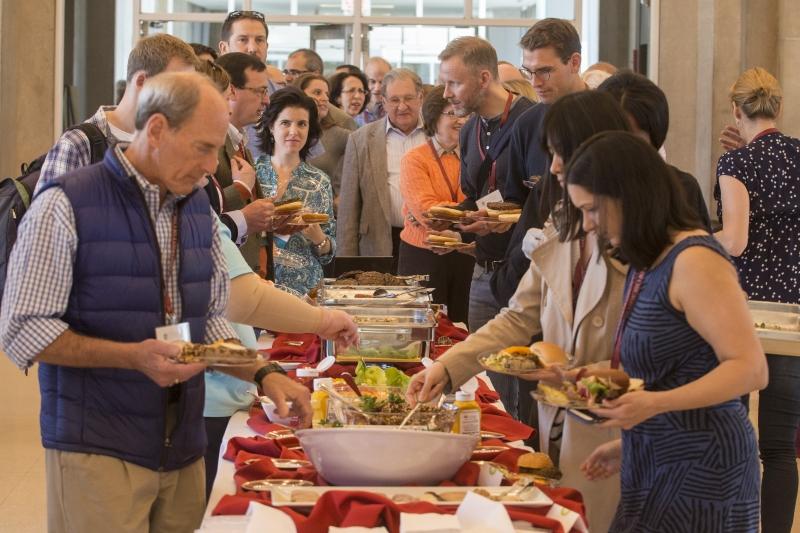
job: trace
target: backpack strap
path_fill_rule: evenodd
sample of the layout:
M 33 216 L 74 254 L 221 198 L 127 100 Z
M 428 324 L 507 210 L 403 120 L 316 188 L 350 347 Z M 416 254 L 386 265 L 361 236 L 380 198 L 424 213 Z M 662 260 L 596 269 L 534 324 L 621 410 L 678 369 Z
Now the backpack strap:
M 102 160 L 108 145 L 108 143 L 105 135 L 95 124 L 84 122 L 69 128 L 71 130 L 78 130 L 85 134 L 90 143 L 91 149 L 91 163 L 96 163 Z
M 27 187 L 20 181 L 16 179 L 13 179 L 14 184 L 21 199 L 24 205 L 26 210 L 30 206 L 31 198 L 30 192 L 29 192 Z

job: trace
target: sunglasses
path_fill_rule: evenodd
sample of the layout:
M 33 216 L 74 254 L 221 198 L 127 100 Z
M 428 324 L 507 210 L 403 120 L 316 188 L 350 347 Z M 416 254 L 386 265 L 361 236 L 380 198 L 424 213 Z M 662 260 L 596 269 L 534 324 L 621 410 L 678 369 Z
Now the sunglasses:
M 241 18 L 257 19 L 265 23 L 265 18 L 264 14 L 258 11 L 244 10 L 236 10 L 229 13 L 224 21 L 227 22 Z

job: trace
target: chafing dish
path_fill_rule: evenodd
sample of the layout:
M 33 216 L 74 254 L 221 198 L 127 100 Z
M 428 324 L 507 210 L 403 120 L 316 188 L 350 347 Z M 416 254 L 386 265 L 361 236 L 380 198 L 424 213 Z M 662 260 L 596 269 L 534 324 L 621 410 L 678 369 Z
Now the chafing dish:
M 352 346 L 338 351 L 334 343 L 326 340 L 323 345 L 323 356 L 333 355 L 340 361 L 355 361 L 362 359 L 368 362 L 372 361 L 417 362 L 430 353 L 430 345 L 435 336 L 436 319 L 433 310 L 428 307 L 412 307 L 390 306 L 385 307 L 361 306 L 340 306 L 339 309 L 351 315 L 358 326 L 360 342 L 358 346 Z
M 756 330 L 766 354 L 800 356 L 800 305 L 758 301 L 749 301 L 748 303 Z
M 320 305 L 329 306 L 376 306 L 380 307 L 395 306 L 417 306 L 424 307 L 430 305 L 432 301 L 430 292 L 403 293 L 418 284 L 413 284 L 408 288 L 400 286 L 349 286 L 329 285 L 325 284 L 320 289 L 317 295 L 317 301 Z M 393 298 L 373 296 L 374 292 L 382 288 L 387 293 L 391 294 L 402 293 Z

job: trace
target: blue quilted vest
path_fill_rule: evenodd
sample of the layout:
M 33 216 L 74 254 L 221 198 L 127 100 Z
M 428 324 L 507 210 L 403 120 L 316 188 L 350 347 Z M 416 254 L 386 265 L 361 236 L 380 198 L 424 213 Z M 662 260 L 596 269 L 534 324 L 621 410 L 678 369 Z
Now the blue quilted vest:
M 63 318 L 76 333 L 121 342 L 137 342 L 154 337 L 156 327 L 164 325 L 161 285 L 160 252 L 143 194 L 133 178 L 125 173 L 113 150 L 108 150 L 103 161 L 68 174 L 50 185 L 62 187 L 73 208 L 79 238 L 68 308 Z M 177 424 L 167 436 L 168 389 L 161 388 L 139 371 L 111 368 L 81 368 L 39 364 L 41 399 L 40 423 L 44 448 L 108 455 L 154 470 L 175 470 L 192 463 L 204 454 L 206 440 L 202 416 L 204 401 L 204 378 L 202 373 L 181 385 L 177 408 Z M 213 224 L 207 197 L 201 189 L 178 202 L 180 255 L 179 278 L 182 305 L 181 320 L 190 322 L 192 341 L 201 343 L 204 338 L 213 264 L 210 250 Z

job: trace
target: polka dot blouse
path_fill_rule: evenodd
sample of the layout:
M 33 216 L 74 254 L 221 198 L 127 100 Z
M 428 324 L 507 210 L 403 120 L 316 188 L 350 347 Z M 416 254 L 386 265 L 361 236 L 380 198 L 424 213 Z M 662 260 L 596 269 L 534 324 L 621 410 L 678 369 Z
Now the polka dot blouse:
M 718 203 L 717 215 L 723 223 L 720 196 L 719 177 L 723 175 L 731 176 L 744 184 L 748 192 L 750 205 L 748 243 L 744 253 L 734 260 L 739 270 L 742 286 L 751 299 L 789 303 L 800 303 L 800 140 L 786 136 L 775 130 L 766 133 L 742 148 L 725 154 L 719 160 L 716 173 L 717 179 L 714 196 Z

